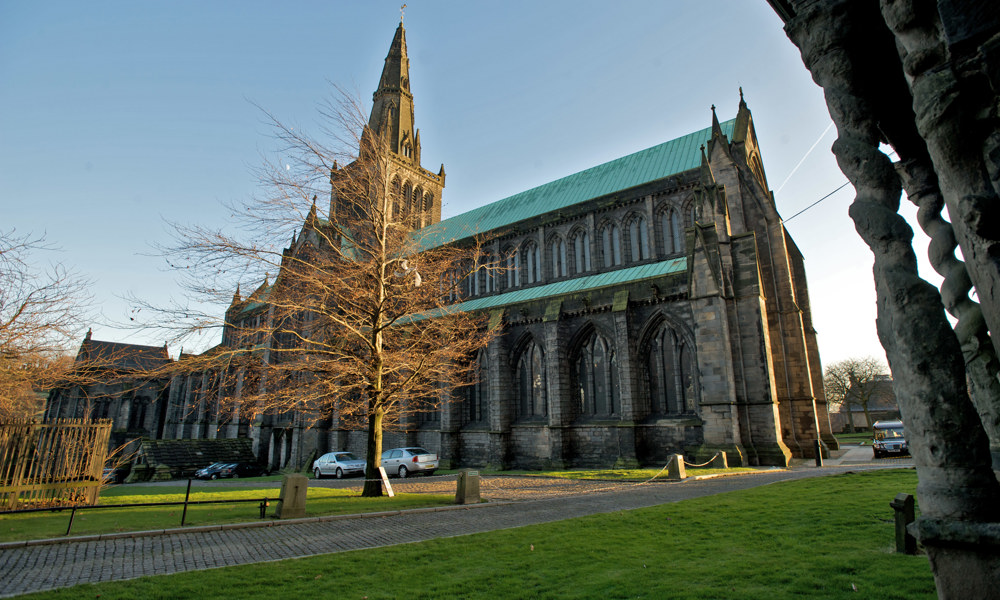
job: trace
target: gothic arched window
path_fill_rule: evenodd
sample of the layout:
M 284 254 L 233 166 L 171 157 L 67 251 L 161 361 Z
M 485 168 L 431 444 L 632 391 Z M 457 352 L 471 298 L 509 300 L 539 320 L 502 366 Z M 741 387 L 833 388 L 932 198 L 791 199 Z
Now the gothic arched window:
M 552 277 L 556 278 L 568 276 L 567 254 L 567 247 L 565 242 L 561 237 L 557 237 L 552 240 L 550 248 L 551 254 Z
M 412 205 L 413 195 L 413 187 L 410 182 L 406 182 L 403 187 L 403 196 L 400 213 L 404 214 L 408 213 Z
M 684 211 L 684 224 L 686 227 L 690 227 L 694 225 L 696 220 L 696 215 L 695 206 L 691 203 Z
M 541 280 L 541 270 L 540 253 L 537 245 L 533 241 L 529 241 L 524 244 L 522 251 L 523 253 L 523 260 L 524 282 L 527 284 L 535 283 Z
M 481 289 L 484 294 L 488 294 L 497 290 L 497 283 L 496 279 L 497 273 L 497 265 L 495 257 L 491 254 L 484 254 L 481 259 L 477 277 L 480 281 Z
M 541 348 L 532 341 L 527 344 L 516 362 L 515 377 L 517 404 L 517 418 L 525 419 L 544 417 L 547 413 L 546 370 L 545 369 L 544 354 Z
M 421 187 L 417 187 L 413 192 L 411 197 L 409 200 L 407 209 L 408 213 L 408 221 L 411 227 L 415 228 L 422 226 L 423 217 L 422 212 L 422 199 L 424 194 Z
M 572 262 L 575 274 L 579 274 L 588 272 L 592 269 L 591 260 L 589 236 L 586 230 L 580 230 L 575 233 L 572 238 Z
M 616 224 L 612 223 L 604 227 L 601 234 L 603 265 L 606 268 L 621 265 L 622 261 L 620 231 Z
M 606 417 L 618 415 L 620 411 L 620 387 L 617 370 L 617 362 L 613 348 L 604 338 L 592 333 L 580 348 L 574 366 L 575 384 L 579 402 L 579 410 L 581 415 L 593 417 Z
M 489 390 L 486 378 L 486 352 L 481 350 L 478 354 L 473 366 L 472 383 L 465 388 L 466 396 L 466 409 L 465 414 L 467 423 L 480 423 L 488 421 L 488 410 Z
M 683 251 L 683 237 L 681 228 L 680 219 L 676 211 L 669 209 L 661 213 L 661 226 L 664 248 L 664 252 L 669 255 L 679 253 Z
M 478 267 L 472 269 L 466 277 L 467 289 L 467 294 L 470 296 L 477 296 L 481 293 L 483 282 L 481 277 L 480 268 Z
M 520 286 L 521 282 L 520 273 L 520 252 L 508 250 L 504 264 L 504 270 L 506 277 L 506 287 L 508 289 Z
M 647 228 L 645 219 L 641 214 L 632 219 L 629 225 L 630 261 L 635 262 L 642 260 L 648 259 L 650 255 L 649 250 Z
M 394 178 L 391 185 L 391 197 L 387 207 L 388 213 L 387 217 L 391 220 L 397 217 L 401 214 L 402 190 L 400 181 L 398 178 Z
M 663 324 L 650 341 L 646 350 L 646 367 L 650 401 L 650 411 L 655 414 L 680 414 L 689 413 L 694 410 L 698 394 L 697 383 L 694 373 L 693 356 L 684 338 L 669 326 Z

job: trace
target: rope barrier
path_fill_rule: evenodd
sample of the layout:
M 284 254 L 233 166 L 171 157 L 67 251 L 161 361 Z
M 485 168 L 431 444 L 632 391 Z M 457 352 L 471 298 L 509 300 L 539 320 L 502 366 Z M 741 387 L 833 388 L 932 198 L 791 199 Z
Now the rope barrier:
M 540 481 L 537 485 L 525 485 L 524 479 L 519 479 L 517 486 L 505 486 L 506 476 L 485 476 L 480 473 L 480 485 L 484 495 L 502 496 L 507 495 L 515 495 L 519 493 L 548 492 L 545 496 L 560 495 L 578 495 L 630 489 L 658 481 L 665 481 L 661 477 L 669 468 L 673 457 L 653 475 L 642 481 L 631 481 L 609 482 L 604 485 L 596 485 L 596 480 L 546 478 L 544 483 Z M 399 490 L 405 493 L 407 488 L 430 486 L 457 479 L 457 474 L 433 475 L 429 476 L 425 475 L 412 474 L 406 478 L 393 478 L 393 487 L 404 486 Z M 681 460 L 686 467 L 699 468 L 709 465 L 722 453 L 718 452 L 705 463 L 696 464 Z M 363 478 L 357 479 L 351 478 L 349 483 L 361 486 L 368 480 Z M 442 490 L 431 490 L 432 493 L 449 493 Z M 559 483 L 552 483 L 553 479 L 560 479 Z M 381 482 L 381 478 L 369 480 Z M 529 479 L 533 476 L 525 476 Z
M 704 467 L 712 463 L 721 453 L 719 450 L 709 461 L 699 464 L 688 463 L 687 461 L 683 461 L 684 465 L 690 467 L 695 468 L 699 468 Z

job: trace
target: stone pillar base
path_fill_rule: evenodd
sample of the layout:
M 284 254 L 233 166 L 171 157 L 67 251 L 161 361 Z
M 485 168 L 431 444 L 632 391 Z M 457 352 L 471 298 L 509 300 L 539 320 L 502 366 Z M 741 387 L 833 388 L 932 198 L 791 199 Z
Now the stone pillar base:
M 759 444 L 753 445 L 753 451 L 757 457 L 757 466 L 770 466 L 787 467 L 792 457 L 792 453 L 788 447 L 782 442 Z M 729 462 L 733 464 L 732 457 Z
M 993 598 L 1000 582 L 1000 523 L 981 523 L 964 521 L 921 518 L 908 526 L 909 532 L 915 536 L 926 550 L 934 576 L 939 599 Z

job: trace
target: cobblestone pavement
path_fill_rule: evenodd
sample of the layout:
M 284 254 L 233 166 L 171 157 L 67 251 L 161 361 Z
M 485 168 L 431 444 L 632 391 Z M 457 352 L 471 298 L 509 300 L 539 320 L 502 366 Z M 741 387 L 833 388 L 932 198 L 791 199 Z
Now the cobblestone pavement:
M 484 477 L 481 488 L 489 503 L 362 515 L 312 518 L 276 522 L 170 530 L 153 535 L 119 534 L 73 539 L 48 540 L 43 543 L 0 544 L 0 597 L 76 585 L 236 565 L 399 544 L 537 524 L 593 514 L 645 507 L 778 482 L 837 473 L 864 467 L 853 465 L 766 471 L 753 474 L 676 482 L 657 482 L 640 485 L 508 477 Z M 454 480 L 415 482 L 414 485 L 447 487 L 449 494 L 454 488 Z

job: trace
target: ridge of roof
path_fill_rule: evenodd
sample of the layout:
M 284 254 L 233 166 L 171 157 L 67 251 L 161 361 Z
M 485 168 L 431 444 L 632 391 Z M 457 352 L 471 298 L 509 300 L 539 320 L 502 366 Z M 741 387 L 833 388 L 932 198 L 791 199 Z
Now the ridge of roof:
M 154 368 L 171 362 L 166 346 L 154 346 L 87 339 L 83 344 L 75 359 L 76 362 L 91 362 L 96 366 L 126 369 L 133 369 Z
M 414 232 L 419 240 L 420 249 L 426 249 L 446 244 L 583 202 L 601 196 L 618 192 L 699 167 L 701 159 L 699 148 L 711 138 L 713 127 L 708 127 L 649 148 L 601 164 L 454 216 Z M 726 136 L 732 136 L 736 118 L 721 123 L 721 129 Z
M 517 289 L 493 295 L 467 298 L 462 301 L 444 308 L 431 310 L 409 317 L 414 321 L 435 317 L 445 313 L 478 311 L 582 292 L 588 292 L 607 287 L 632 283 L 685 272 L 687 267 L 687 257 L 681 256 L 664 260 L 555 282 L 526 288 Z

